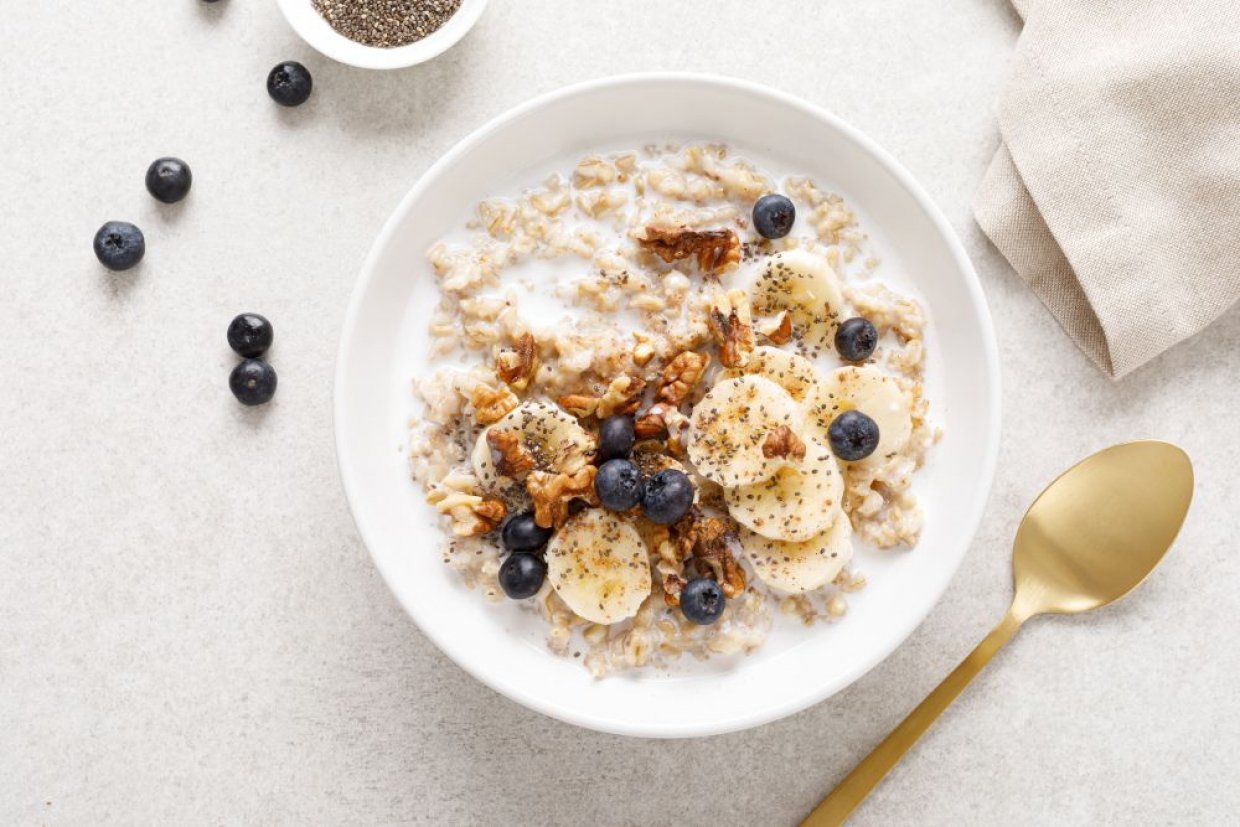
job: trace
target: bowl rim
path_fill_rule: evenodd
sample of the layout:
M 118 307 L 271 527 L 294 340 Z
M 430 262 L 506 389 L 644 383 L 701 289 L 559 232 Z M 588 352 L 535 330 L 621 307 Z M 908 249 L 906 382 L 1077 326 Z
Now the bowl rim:
M 475 26 L 490 0 L 462 0 L 460 7 L 441 27 L 420 40 L 403 46 L 387 48 L 371 46 L 350 39 L 329 26 L 309 26 L 304 15 L 295 10 L 294 6 L 310 7 L 311 0 L 275 0 L 289 25 L 301 39 L 321 54 L 340 63 L 360 68 L 378 70 L 390 70 L 406 68 L 426 62 L 440 55 L 458 43 Z
M 333 420 L 337 465 L 351 514 L 364 545 L 394 596 L 421 632 L 443 653 L 475 679 L 500 694 L 544 715 L 591 730 L 619 735 L 662 739 L 722 735 L 773 722 L 811 707 L 850 686 L 901 647 L 941 601 L 974 539 L 991 495 L 999 454 L 1002 397 L 998 347 L 991 313 L 976 272 L 959 238 L 941 211 L 907 169 L 876 142 L 831 112 L 796 96 L 754 82 L 714 74 L 690 72 L 643 72 L 610 76 L 569 85 L 525 101 L 484 123 L 450 148 L 423 173 L 387 219 L 365 258 L 347 308 L 338 347 L 333 393 Z M 452 643 L 421 624 L 394 582 L 394 577 L 374 550 L 372 539 L 379 535 L 354 505 L 358 498 L 357 486 L 345 469 L 343 389 L 351 342 L 361 308 L 381 256 L 411 208 L 429 186 L 462 157 L 508 124 L 526 118 L 546 105 L 627 85 L 689 82 L 713 85 L 752 95 L 763 96 L 826 122 L 871 154 L 892 174 L 929 218 L 959 268 L 975 307 L 984 349 L 982 357 L 989 388 L 991 435 L 983 457 L 979 491 L 969 512 L 954 515 L 967 529 L 968 543 L 952 563 L 952 570 L 932 602 L 906 620 L 906 626 L 889 648 L 876 647 L 869 657 L 858 660 L 838 684 L 823 684 L 777 703 L 750 710 L 734 717 L 672 729 L 647 727 L 640 722 L 620 721 L 560 707 L 532 692 L 527 692 L 457 656 Z

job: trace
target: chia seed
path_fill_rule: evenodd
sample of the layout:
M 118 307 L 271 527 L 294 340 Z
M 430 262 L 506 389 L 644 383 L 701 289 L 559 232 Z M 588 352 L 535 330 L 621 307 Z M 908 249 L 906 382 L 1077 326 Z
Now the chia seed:
M 459 8 L 462 0 L 312 0 L 314 8 L 337 32 L 354 41 L 370 46 L 385 48 L 393 48 L 419 41 L 439 29 Z

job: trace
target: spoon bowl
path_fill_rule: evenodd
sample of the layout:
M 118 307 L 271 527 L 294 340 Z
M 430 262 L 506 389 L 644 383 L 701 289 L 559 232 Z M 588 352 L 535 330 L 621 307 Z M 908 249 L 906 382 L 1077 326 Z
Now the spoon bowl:
M 1099 608 L 1125 596 L 1149 575 L 1169 549 L 1187 514 L 1193 491 L 1193 471 L 1188 456 L 1176 446 L 1160 441 L 1140 441 L 1117 445 L 1094 454 L 1066 471 L 1045 489 L 1028 510 L 1018 530 L 1013 553 L 1015 595 L 1012 611 L 1022 619 L 1041 613 L 1077 613 Z

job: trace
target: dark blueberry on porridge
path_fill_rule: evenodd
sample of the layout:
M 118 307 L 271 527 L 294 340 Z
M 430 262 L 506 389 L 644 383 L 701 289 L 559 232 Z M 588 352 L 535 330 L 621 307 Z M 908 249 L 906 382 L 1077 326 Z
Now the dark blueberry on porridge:
M 532 511 L 527 511 L 511 517 L 504 523 L 501 532 L 501 542 L 506 550 L 516 552 L 526 552 L 537 551 L 547 544 L 553 533 L 552 528 L 543 528 L 537 525 Z
M 841 414 L 832 421 L 828 428 L 828 436 L 832 452 L 840 459 L 847 461 L 858 461 L 871 455 L 879 445 L 880 435 L 877 423 L 869 416 L 857 410 L 850 410 Z
M 229 346 L 241 357 L 254 358 L 261 356 L 271 347 L 273 340 L 273 326 L 264 316 L 254 313 L 244 313 L 235 317 L 229 324 L 226 335 Z
M 665 469 L 651 476 L 646 482 L 641 501 L 642 508 L 646 517 L 656 524 L 669 525 L 681 519 L 693 503 L 694 491 L 692 483 L 684 472 L 674 469 Z
M 234 368 L 229 377 L 229 387 L 238 401 L 247 406 L 254 406 L 266 403 L 273 397 L 277 386 L 277 376 L 273 366 L 260 359 L 244 359 Z
M 686 619 L 697 625 L 710 625 L 716 622 L 722 614 L 726 605 L 726 599 L 719 585 L 715 580 L 703 577 L 692 580 L 685 585 L 680 596 L 680 607 Z
M 629 457 L 635 441 L 634 421 L 632 417 L 621 415 L 614 415 L 605 419 L 600 426 L 597 453 L 597 460 L 600 464 L 612 459 Z
M 627 459 L 612 459 L 602 464 L 598 469 L 595 480 L 595 491 L 601 504 L 606 508 L 613 511 L 626 511 L 638 505 L 642 498 L 643 486 L 640 472 L 634 464 Z
M 877 347 L 878 335 L 876 328 L 869 320 L 859 317 L 846 320 L 838 326 L 834 339 L 834 343 L 837 351 L 842 359 L 853 362 L 860 362 L 869 358 Z
M 165 157 L 155 160 L 148 168 L 145 179 L 145 185 L 151 195 L 162 203 L 175 203 L 183 199 L 189 192 L 192 182 L 192 174 L 189 166 L 184 161 L 174 157 Z
M 795 220 L 795 206 L 789 198 L 780 194 L 769 194 L 759 198 L 754 207 L 752 216 L 754 229 L 764 237 L 770 239 L 784 238 L 791 230 Z
M 138 264 L 143 258 L 145 250 L 145 243 L 143 234 L 139 228 L 129 222 L 109 221 L 98 230 L 94 238 L 93 247 L 96 257 L 107 268 L 116 271 L 127 270 Z
M 539 557 L 526 551 L 510 554 L 499 569 L 498 582 L 507 596 L 513 599 L 523 599 L 531 597 L 539 591 L 546 576 L 547 564 Z
M 299 106 L 309 98 L 312 90 L 312 76 L 305 66 L 295 61 L 286 61 L 275 66 L 270 72 L 267 79 L 267 89 L 272 99 L 282 106 L 290 107 Z

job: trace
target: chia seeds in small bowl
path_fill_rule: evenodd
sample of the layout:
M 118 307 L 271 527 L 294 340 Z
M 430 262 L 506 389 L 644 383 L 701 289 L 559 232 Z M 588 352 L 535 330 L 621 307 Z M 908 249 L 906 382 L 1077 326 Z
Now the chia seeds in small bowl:
M 354 41 L 369 46 L 384 48 L 400 47 L 419 41 L 441 28 L 460 8 L 461 0 L 312 0 L 313 6 L 336 31 Z
M 337 61 L 362 68 L 385 69 L 402 68 L 424 62 L 444 52 L 458 41 L 472 28 L 486 6 L 487 0 L 276 0 L 288 22 L 303 39 L 320 52 Z

